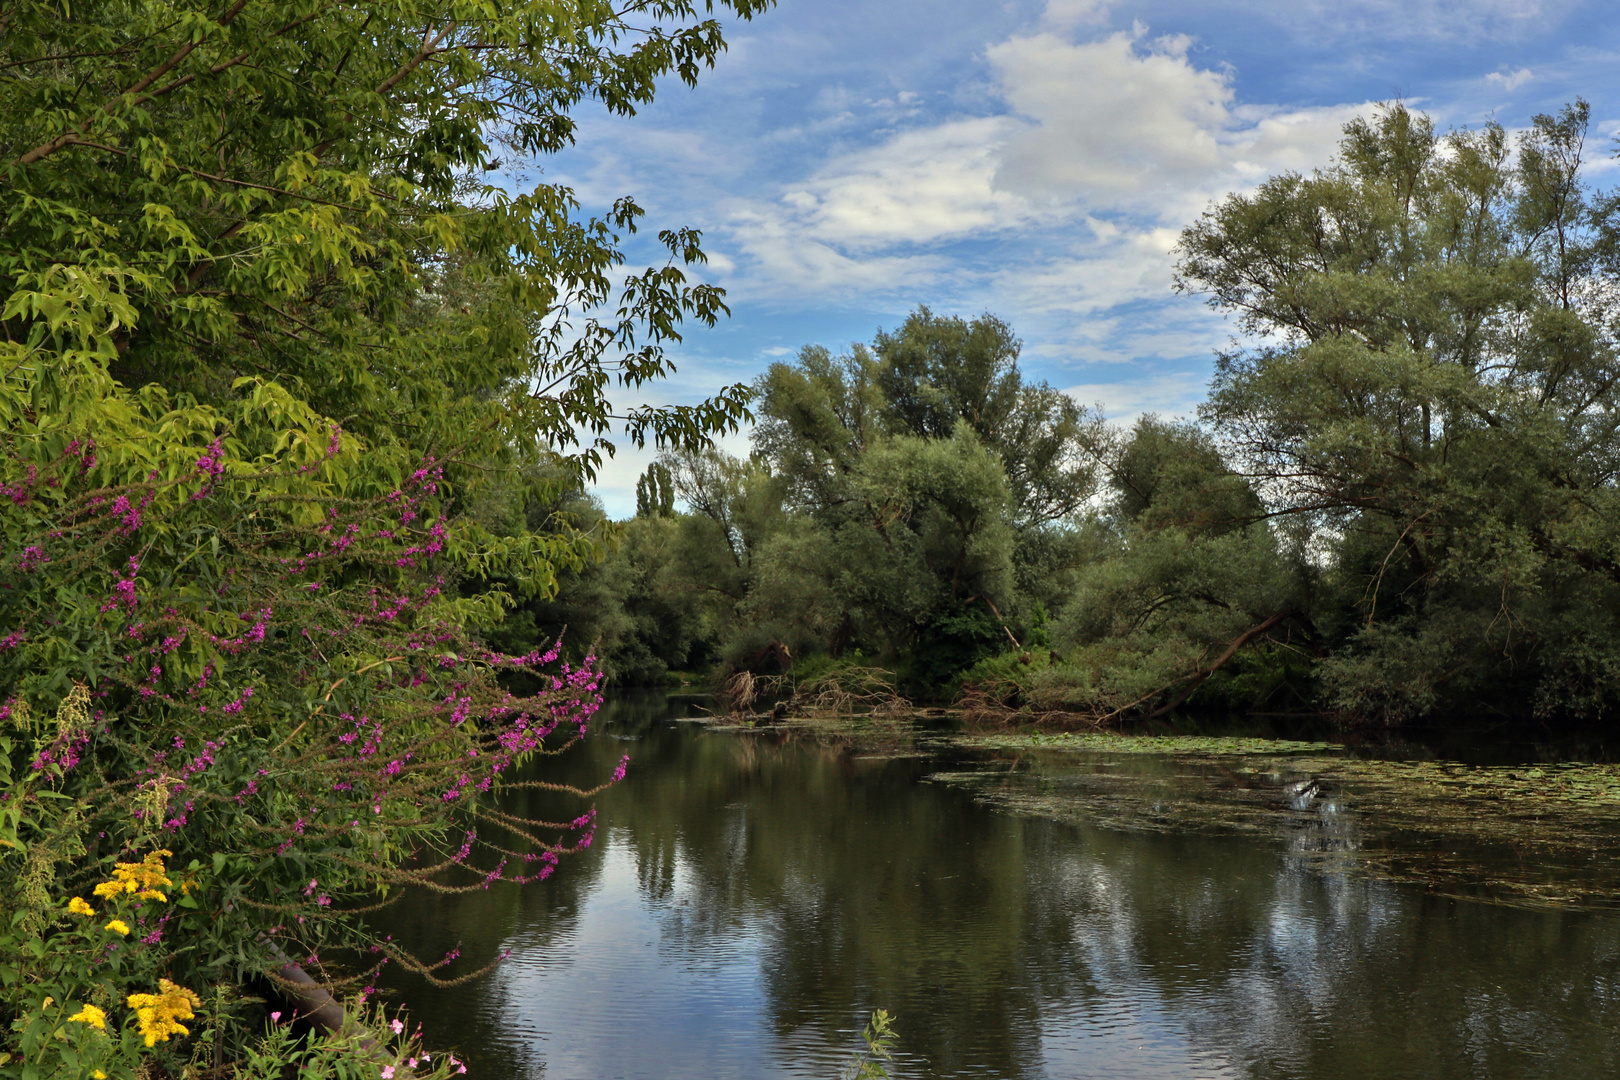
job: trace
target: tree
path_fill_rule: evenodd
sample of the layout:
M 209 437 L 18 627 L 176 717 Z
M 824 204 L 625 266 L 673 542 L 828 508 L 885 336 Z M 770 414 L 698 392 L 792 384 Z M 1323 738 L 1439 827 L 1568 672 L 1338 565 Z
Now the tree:
M 1261 342 L 1220 357 L 1205 417 L 1231 445 L 1273 512 L 1309 522 L 1335 599 L 1320 615 L 1337 648 L 1322 670 L 1335 702 L 1352 713 L 1398 720 L 1485 697 L 1510 710 L 1528 702 L 1540 714 L 1596 715 L 1613 705 L 1620 690 L 1617 466 L 1620 462 L 1620 359 L 1615 350 L 1614 268 L 1604 261 L 1616 231 L 1616 204 L 1590 197 L 1580 176 L 1589 109 L 1580 101 L 1555 116 L 1539 116 L 1516 145 L 1498 125 L 1439 136 L 1428 119 L 1397 105 L 1346 127 L 1338 164 L 1312 174 L 1276 176 L 1251 196 L 1229 196 L 1182 235 L 1179 287 L 1204 293 Z
M 638 517 L 670 517 L 674 511 L 674 490 L 669 469 L 661 463 L 655 462 L 638 479 L 636 487 L 636 513 Z
M 999 455 L 1006 473 L 1020 530 L 1056 523 L 1077 513 L 1096 488 L 1086 443 L 1099 424 L 1067 395 L 1043 382 L 1026 384 L 1017 363 L 1021 345 L 1008 324 L 988 313 L 970 322 L 958 317 L 943 318 L 920 306 L 895 332 L 879 331 L 871 349 L 879 361 L 874 381 L 883 398 L 888 428 L 927 438 L 950 438 L 958 421 L 966 421 L 980 440 Z
M 603 393 L 612 380 L 633 388 L 668 371 L 661 344 L 678 339 L 683 318 L 711 324 L 725 309 L 717 289 L 688 282 L 677 264 L 703 261 L 696 232 L 662 231 L 671 262 L 614 282 L 621 238 L 635 231 L 642 211 L 624 198 L 602 219 L 582 217 L 571 190 L 546 183 L 518 196 L 482 182 L 486 171 L 567 145 L 575 124 L 569 111 L 587 98 L 625 115 L 651 100 L 657 78 L 673 72 L 689 83 L 725 48 L 718 24 L 685 0 L 616 7 L 592 2 L 559 14 L 529 5 L 494 10 L 449 0 L 371 5 L 362 11 L 337 3 L 128 3 L 112 0 L 73 7 L 27 1 L 7 8 L 0 130 L 7 207 L 0 284 L 6 340 L 31 350 L 57 339 L 63 307 L 106 309 L 106 370 L 126 386 L 155 383 L 210 404 L 231 400 L 236 376 L 274 380 L 384 453 L 409 429 L 414 446 L 502 453 L 513 447 L 572 446 L 578 428 L 594 439 L 568 460 L 587 474 L 599 464 L 613 412 Z M 634 410 L 626 416 L 630 439 L 688 440 L 741 417 L 741 387 L 698 407 Z M 748 18 L 765 0 L 732 0 L 723 5 Z
M 1031 696 L 1036 705 L 1060 705 L 1112 718 L 1168 712 L 1183 704 L 1217 675 L 1226 677 L 1245 655 L 1287 649 L 1290 637 L 1310 643 L 1316 632 L 1308 617 L 1308 576 L 1264 518 L 1259 500 L 1245 478 L 1236 476 L 1207 433 L 1190 424 L 1165 423 L 1152 416 L 1141 419 L 1103 455 L 1114 498 L 1094 529 L 1094 555 L 1077 576 L 1054 630 L 1055 642 L 1069 654 L 1058 668 L 1041 674 Z
M 899 419 L 910 402 L 924 401 L 931 392 L 898 379 L 874 351 L 859 347 L 838 358 L 822 347 L 807 347 L 794 365 L 776 363 L 759 379 L 756 452 L 778 479 L 793 529 L 778 530 L 760 565 L 800 568 L 793 576 L 772 568 L 763 579 L 767 590 L 751 598 L 751 611 L 790 610 L 801 632 L 814 626 L 833 655 L 864 646 L 894 661 L 928 657 L 927 669 L 909 673 L 918 685 L 936 687 L 953 673 L 1009 639 L 1003 612 L 1013 610 L 1013 512 L 1004 464 L 967 419 L 949 414 L 942 433 L 926 426 L 918 432 Z

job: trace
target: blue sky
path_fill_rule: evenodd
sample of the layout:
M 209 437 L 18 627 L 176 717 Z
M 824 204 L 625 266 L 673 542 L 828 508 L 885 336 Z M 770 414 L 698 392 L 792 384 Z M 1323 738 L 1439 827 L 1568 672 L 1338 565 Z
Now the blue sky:
M 783 0 L 773 12 L 729 30 L 730 52 L 692 90 L 671 79 L 653 106 L 626 120 L 584 110 L 576 147 L 541 163 L 546 179 L 570 184 L 591 211 L 631 194 L 648 210 L 648 230 L 685 224 L 704 230 L 712 280 L 726 287 L 733 317 L 713 331 L 697 327 L 673 353 L 681 370 L 647 400 L 693 401 L 730 382 L 745 381 L 809 342 L 840 350 L 902 320 L 918 304 L 965 316 L 988 310 L 1010 321 L 1024 341 L 1023 368 L 1123 422 L 1144 411 L 1188 415 L 1202 397 L 1213 354 L 1232 330 L 1197 299 L 1170 290 L 1175 235 L 1214 200 L 1283 172 L 1327 164 L 1344 121 L 1394 97 L 1429 112 L 1442 127 L 1469 127 L 1493 118 L 1512 129 L 1579 96 L 1593 104 L 1590 179 L 1606 188 L 1618 182 L 1613 137 L 1620 132 L 1620 23 L 1612 0 L 1250 0 L 1011 0 L 1002 4 L 956 0 Z M 633 482 L 651 455 L 621 450 L 595 490 L 613 516 L 633 513 Z

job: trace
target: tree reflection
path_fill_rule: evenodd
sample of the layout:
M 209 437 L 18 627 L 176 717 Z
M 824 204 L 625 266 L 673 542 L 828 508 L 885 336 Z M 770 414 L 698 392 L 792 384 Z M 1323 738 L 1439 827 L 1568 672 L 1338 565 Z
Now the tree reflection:
M 420 896 L 391 916 L 390 929 L 425 956 L 460 945 L 473 964 L 514 946 L 516 970 L 556 978 L 568 964 L 587 987 L 599 958 L 567 947 L 588 905 L 628 902 L 602 871 L 607 853 L 634 867 L 623 887 L 656 929 L 656 963 L 686 973 L 719 971 L 742 955 L 753 971 L 758 1001 L 721 1000 L 717 1008 L 748 1009 L 763 1033 L 767 1071 L 786 1076 L 834 1076 L 854 1029 L 875 1006 L 897 1014 L 903 1075 L 1032 1077 L 1050 1075 L 1317 1077 L 1384 1076 L 1570 1077 L 1616 1075 L 1620 1001 L 1620 930 L 1612 914 L 1525 910 L 1428 895 L 1413 888 L 1340 873 L 1319 858 L 1324 845 L 1355 843 L 1343 821 L 1326 819 L 1310 838 L 1127 831 L 994 812 L 949 786 L 918 782 L 941 765 L 922 756 L 883 755 L 779 732 L 715 731 L 665 723 L 656 709 L 622 701 L 568 765 L 582 783 L 607 772 L 628 747 L 632 780 L 601 798 L 602 838 L 542 886 L 449 897 Z M 504 974 L 458 991 L 406 992 L 435 1035 L 471 1050 L 483 1076 L 530 1076 L 561 1043 L 523 1043 L 548 1022 L 525 1012 L 534 983 Z M 578 1038 L 616 1041 L 615 1070 L 649 1078 L 676 1074 L 670 1047 L 637 1041 L 636 1002 L 618 1002 Z M 521 793 L 521 813 L 547 813 L 542 793 Z M 718 1064 L 711 1076 L 745 1075 Z

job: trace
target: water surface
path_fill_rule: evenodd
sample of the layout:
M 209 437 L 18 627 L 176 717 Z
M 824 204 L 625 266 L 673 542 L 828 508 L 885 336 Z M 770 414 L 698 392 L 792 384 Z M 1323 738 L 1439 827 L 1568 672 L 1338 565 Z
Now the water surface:
M 513 956 L 487 978 L 449 991 L 399 980 L 432 1045 L 457 1047 L 480 1079 L 661 1080 L 837 1076 L 873 1007 L 894 1012 L 901 1038 L 897 1077 L 1060 1078 L 1613 1077 L 1620 1074 L 1620 916 L 1611 911 L 1509 905 L 1442 894 L 1332 858 L 1294 832 L 1123 828 L 1107 814 L 1056 819 L 988 807 L 962 775 L 1007 773 L 1008 755 L 967 758 L 814 738 L 802 733 L 721 731 L 678 720 L 663 700 L 621 697 L 604 710 L 594 736 L 544 773 L 591 784 L 629 751 L 631 780 L 598 798 L 602 826 L 595 843 L 545 883 L 455 896 L 422 894 L 391 910 L 388 929 L 426 958 L 460 946 L 469 969 L 511 948 Z M 578 810 L 526 792 L 511 797 L 516 811 L 572 816 Z M 1327 845 L 1355 850 L 1353 819 Z

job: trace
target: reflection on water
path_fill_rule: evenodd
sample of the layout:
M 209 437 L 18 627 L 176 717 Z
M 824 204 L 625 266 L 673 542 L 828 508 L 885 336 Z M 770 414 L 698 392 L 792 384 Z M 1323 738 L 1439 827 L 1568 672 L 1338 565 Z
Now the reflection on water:
M 434 1044 L 459 1047 L 483 1079 L 836 1077 L 869 1010 L 883 1006 L 898 1016 L 903 1077 L 1504 1077 L 1620 1076 L 1620 917 L 1614 913 L 1519 909 L 1434 895 L 1339 869 L 1321 853 L 1348 850 L 1357 840 L 1326 796 L 1299 803 L 1321 826 L 1283 836 L 1131 831 L 990 811 L 957 786 L 921 780 L 966 765 L 914 756 L 872 756 L 779 733 L 718 732 L 670 720 L 662 703 L 623 699 L 605 710 L 598 731 L 565 765 L 580 780 L 605 775 L 628 748 L 632 780 L 601 797 L 598 845 L 542 884 L 450 897 L 423 894 L 391 912 L 389 929 L 423 956 L 439 955 L 458 943 L 473 966 L 510 947 L 514 956 L 484 980 L 450 991 L 399 981 Z M 545 810 L 539 793 L 521 793 L 516 809 Z

